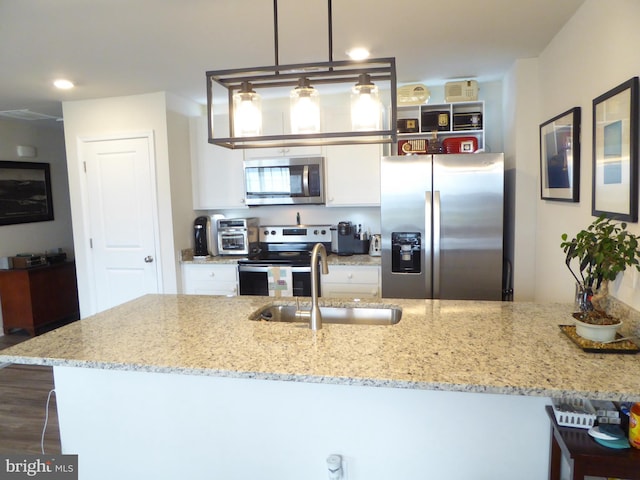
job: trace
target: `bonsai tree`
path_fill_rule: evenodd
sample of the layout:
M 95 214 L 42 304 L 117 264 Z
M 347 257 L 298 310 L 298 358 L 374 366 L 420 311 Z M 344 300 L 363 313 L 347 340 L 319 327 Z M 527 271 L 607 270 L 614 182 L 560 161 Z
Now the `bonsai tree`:
M 616 223 L 612 219 L 601 216 L 590 225 L 578 233 L 570 242 L 566 233 L 562 235 L 561 247 L 566 254 L 566 264 L 576 281 L 583 286 L 586 296 L 586 310 L 593 309 L 591 296 L 595 293 L 600 293 L 599 298 L 594 297 L 593 301 L 603 298 L 608 294 L 607 282 L 613 280 L 628 267 L 633 266 L 640 272 L 640 237 L 626 231 L 627 223 Z M 577 259 L 579 278 L 571 266 L 572 259 Z

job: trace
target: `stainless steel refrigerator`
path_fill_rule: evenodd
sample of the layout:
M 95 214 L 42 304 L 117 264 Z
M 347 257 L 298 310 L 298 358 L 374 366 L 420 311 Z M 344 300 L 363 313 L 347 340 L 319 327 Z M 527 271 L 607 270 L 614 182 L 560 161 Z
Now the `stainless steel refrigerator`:
M 383 157 L 381 165 L 382 286 L 382 296 L 388 298 L 423 298 L 502 300 L 503 244 L 503 219 L 504 163 L 503 154 L 479 153 L 473 154 L 419 155 Z

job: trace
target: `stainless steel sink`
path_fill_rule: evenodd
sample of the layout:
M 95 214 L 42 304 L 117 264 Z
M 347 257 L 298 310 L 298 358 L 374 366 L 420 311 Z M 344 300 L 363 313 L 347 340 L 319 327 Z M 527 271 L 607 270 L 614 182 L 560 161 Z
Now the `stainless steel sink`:
M 398 307 L 390 307 L 386 306 L 376 307 L 321 307 L 320 308 L 323 323 L 344 324 L 375 325 L 393 325 L 400 321 L 402 314 L 402 309 Z M 309 318 L 297 314 L 300 310 L 297 309 L 296 305 L 269 305 L 254 312 L 249 318 L 256 321 L 281 322 L 309 322 Z M 300 309 L 305 312 L 305 306 Z

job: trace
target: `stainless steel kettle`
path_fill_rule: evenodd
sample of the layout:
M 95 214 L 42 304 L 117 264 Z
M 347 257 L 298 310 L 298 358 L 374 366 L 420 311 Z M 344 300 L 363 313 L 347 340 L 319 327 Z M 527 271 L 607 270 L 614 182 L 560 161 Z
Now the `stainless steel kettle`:
M 373 234 L 370 239 L 369 254 L 371 256 L 381 256 L 381 235 L 379 234 Z

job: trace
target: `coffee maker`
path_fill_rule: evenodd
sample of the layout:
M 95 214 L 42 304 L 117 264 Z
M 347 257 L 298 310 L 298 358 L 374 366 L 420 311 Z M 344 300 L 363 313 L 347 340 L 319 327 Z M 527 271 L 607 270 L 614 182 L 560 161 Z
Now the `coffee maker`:
M 200 216 L 195 219 L 194 224 L 194 258 L 205 258 L 210 255 L 209 243 L 210 241 L 209 237 L 210 227 L 210 218 L 207 216 Z
M 368 253 L 370 244 L 368 239 L 364 240 L 361 238 L 361 234 L 350 221 L 342 221 L 336 226 L 331 226 L 331 236 L 332 240 L 331 247 L 332 252 L 342 256 L 347 256 L 355 254 L 364 254 Z

